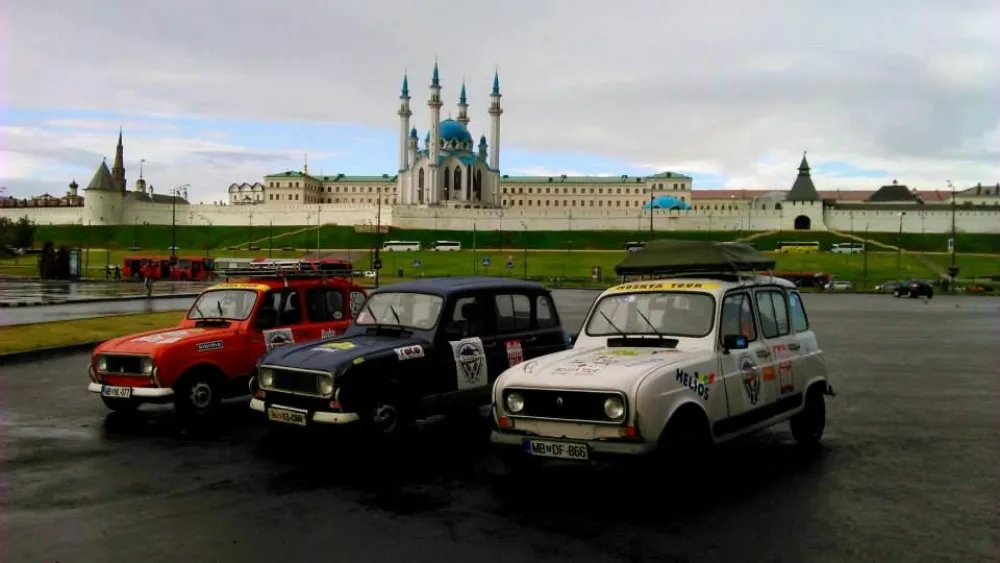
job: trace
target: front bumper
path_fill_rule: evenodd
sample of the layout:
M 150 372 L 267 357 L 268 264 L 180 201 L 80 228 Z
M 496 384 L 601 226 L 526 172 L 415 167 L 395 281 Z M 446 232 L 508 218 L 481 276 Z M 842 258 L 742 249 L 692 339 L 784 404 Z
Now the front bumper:
M 308 417 L 311 422 L 322 424 L 341 425 L 353 423 L 358 421 L 360 417 L 355 413 L 339 413 L 320 411 L 305 411 L 309 413 Z M 253 398 L 250 402 L 250 408 L 256 412 L 266 413 L 268 407 L 272 407 L 294 411 L 301 411 L 306 410 L 297 407 L 283 406 L 280 404 L 266 404 L 264 400 Z
M 586 445 L 591 453 L 598 457 L 637 456 L 642 456 L 650 454 L 655 451 L 656 447 L 655 443 L 614 441 L 608 440 L 581 440 L 506 432 L 494 429 L 490 437 L 491 442 L 505 448 L 511 448 L 516 447 L 524 453 L 526 441 L 534 439 L 549 442 L 557 442 L 576 445 Z
M 171 400 L 175 392 L 169 388 L 135 387 L 131 387 L 131 398 L 136 399 L 140 399 L 151 402 L 166 401 Z M 88 384 L 88 391 L 94 393 L 101 394 L 103 385 L 99 383 L 92 382 Z

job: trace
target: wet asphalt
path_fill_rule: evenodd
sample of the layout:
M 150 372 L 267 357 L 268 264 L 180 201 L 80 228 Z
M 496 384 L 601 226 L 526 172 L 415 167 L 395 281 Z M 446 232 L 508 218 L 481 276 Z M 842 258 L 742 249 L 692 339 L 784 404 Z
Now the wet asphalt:
M 553 465 L 531 478 L 512 477 L 490 453 L 487 420 L 474 418 L 426 424 L 400 449 L 380 454 L 367 452 L 338 435 L 272 434 L 241 402 L 232 403 L 217 423 L 200 429 L 183 426 L 167 408 L 153 408 L 135 417 L 109 415 L 97 398 L 86 393 L 86 354 L 6 367 L 0 373 L 0 480 L 0 561 L 10 562 L 339 561 L 464 561 L 487 562 L 558 561 L 757 561 L 822 562 L 997 561 L 1000 550 L 1000 444 L 998 379 L 1000 299 L 939 296 L 928 302 L 873 295 L 808 295 L 808 315 L 828 359 L 838 397 L 828 399 L 827 433 L 822 451 L 806 454 L 793 446 L 786 424 L 721 448 L 713 468 L 692 475 L 639 475 L 629 468 Z M 575 332 L 594 293 L 561 291 L 555 297 L 568 329 Z

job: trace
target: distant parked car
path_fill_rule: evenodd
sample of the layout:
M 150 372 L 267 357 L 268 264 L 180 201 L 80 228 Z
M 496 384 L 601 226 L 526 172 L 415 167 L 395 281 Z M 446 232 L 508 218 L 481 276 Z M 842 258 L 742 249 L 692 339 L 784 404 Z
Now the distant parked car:
M 850 291 L 854 289 L 854 285 L 852 282 L 844 280 L 834 280 L 824 286 L 824 289 L 831 292 L 836 291 Z
M 893 291 L 893 296 L 897 298 L 902 297 L 906 297 L 915 298 L 922 297 L 933 298 L 933 288 L 929 283 L 919 280 L 908 280 L 899 284 Z

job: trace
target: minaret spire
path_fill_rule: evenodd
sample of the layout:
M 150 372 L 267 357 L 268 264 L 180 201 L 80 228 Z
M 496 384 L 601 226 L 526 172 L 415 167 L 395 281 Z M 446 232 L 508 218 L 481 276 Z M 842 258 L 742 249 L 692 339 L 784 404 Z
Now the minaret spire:
M 468 114 L 468 105 L 467 101 L 465 81 L 463 77 L 458 105 L 459 113 L 457 121 L 467 127 L 470 121 Z
M 400 118 L 399 161 L 399 172 L 409 169 L 411 162 L 408 149 L 408 136 L 410 129 L 410 118 L 412 114 L 410 107 L 410 99 L 408 83 L 408 73 L 404 69 L 404 76 L 401 89 L 400 98 L 400 107 L 397 114 Z M 405 200 L 407 196 L 401 192 L 402 203 L 411 203 Z
M 127 186 L 124 166 L 123 131 L 121 125 L 116 150 L 116 154 L 112 170 L 112 178 L 117 191 L 123 194 L 126 192 Z
M 435 61 L 430 89 L 431 93 L 428 102 L 430 113 L 431 127 L 428 151 L 430 179 L 429 184 L 429 191 L 425 196 L 425 203 L 435 204 L 439 201 L 438 163 L 440 152 L 440 109 L 442 105 L 440 94 L 441 90 L 437 60 Z
M 503 112 L 500 103 L 501 96 L 499 82 L 498 68 L 495 72 L 490 97 L 491 101 L 488 113 L 491 119 L 490 136 L 489 166 L 495 171 L 499 171 L 500 131 L 500 117 Z

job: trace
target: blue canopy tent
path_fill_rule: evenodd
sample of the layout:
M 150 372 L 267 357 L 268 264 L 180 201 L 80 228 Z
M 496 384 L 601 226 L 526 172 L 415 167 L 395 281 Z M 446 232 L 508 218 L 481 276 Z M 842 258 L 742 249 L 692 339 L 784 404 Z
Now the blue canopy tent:
M 690 206 L 685 202 L 673 196 L 660 196 L 644 204 L 644 209 L 661 209 L 672 210 L 676 209 L 683 210 L 689 210 Z

